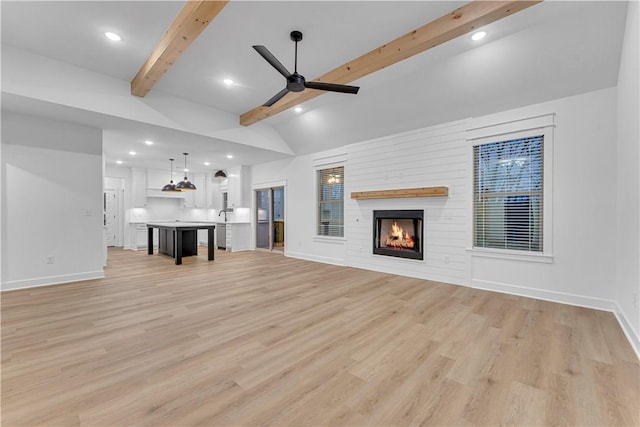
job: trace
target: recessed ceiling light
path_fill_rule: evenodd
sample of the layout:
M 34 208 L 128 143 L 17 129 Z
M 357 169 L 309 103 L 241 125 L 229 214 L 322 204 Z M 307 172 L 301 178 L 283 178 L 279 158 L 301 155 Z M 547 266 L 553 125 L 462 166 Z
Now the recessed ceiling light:
M 210 166 L 210 162 L 204 162 L 205 167 L 206 166 Z
M 145 143 L 147 145 L 153 145 L 154 143 L 154 142 L 150 140 L 146 140 Z
M 478 31 L 472 35 L 471 39 L 475 41 L 479 41 L 480 40 L 486 36 L 486 32 L 484 31 Z
M 104 35 L 109 39 L 113 41 L 121 41 L 122 39 L 123 38 L 119 35 L 115 33 L 111 32 L 105 32 Z
M 297 113 L 301 113 L 303 111 L 302 107 L 298 106 L 294 108 L 294 111 Z
M 226 157 L 229 159 L 232 159 L 234 156 L 230 154 L 229 153 Z
M 117 164 L 121 164 L 124 162 L 121 160 L 117 160 L 116 162 Z
M 223 81 L 224 84 L 228 86 L 229 86 L 233 85 L 234 81 L 231 79 L 227 78 L 226 77 Z
M 132 156 L 138 154 L 134 151 L 130 151 L 129 154 L 132 155 Z

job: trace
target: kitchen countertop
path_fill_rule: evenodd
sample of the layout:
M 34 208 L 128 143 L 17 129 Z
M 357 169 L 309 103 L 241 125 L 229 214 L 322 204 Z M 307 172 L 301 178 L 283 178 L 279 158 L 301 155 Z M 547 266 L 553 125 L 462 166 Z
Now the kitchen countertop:
M 145 223 L 149 226 L 153 226 L 168 227 L 177 228 L 200 227 L 206 227 L 215 226 L 217 223 L 209 222 L 204 222 L 174 221 L 160 222 L 152 221 Z
M 140 220 L 130 221 L 129 224 L 136 224 L 159 223 L 173 223 L 177 222 L 184 223 L 212 224 L 250 224 L 250 221 L 233 221 L 233 220 L 225 222 L 223 221 L 192 221 L 170 220 L 146 220 L 148 221 Z

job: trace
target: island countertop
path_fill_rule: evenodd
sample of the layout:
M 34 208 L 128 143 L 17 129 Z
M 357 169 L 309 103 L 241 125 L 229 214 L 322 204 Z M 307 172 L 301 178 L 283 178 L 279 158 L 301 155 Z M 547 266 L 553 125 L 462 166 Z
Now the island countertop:
M 207 227 L 214 226 L 217 224 L 214 222 L 199 222 L 177 221 L 161 221 L 155 222 L 151 221 L 145 223 L 149 226 L 162 227 L 178 228 L 199 227 Z

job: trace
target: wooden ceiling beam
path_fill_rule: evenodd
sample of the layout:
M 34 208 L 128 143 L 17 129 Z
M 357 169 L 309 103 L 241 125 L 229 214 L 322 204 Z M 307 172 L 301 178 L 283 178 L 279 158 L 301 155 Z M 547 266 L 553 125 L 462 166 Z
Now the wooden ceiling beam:
M 317 82 L 326 82 L 342 84 L 348 84 L 360 78 L 465 34 L 541 2 L 542 0 L 487 1 L 483 0 L 476 0 L 418 28 L 351 61 L 336 68 L 313 80 Z M 273 106 L 269 107 L 260 106 L 242 114 L 240 118 L 240 124 L 246 126 L 253 124 L 327 92 L 310 89 L 306 89 L 301 92 L 290 92 Z
M 191 44 L 226 5 L 229 1 L 188 0 L 155 47 L 147 59 L 131 82 L 131 94 L 143 98 Z

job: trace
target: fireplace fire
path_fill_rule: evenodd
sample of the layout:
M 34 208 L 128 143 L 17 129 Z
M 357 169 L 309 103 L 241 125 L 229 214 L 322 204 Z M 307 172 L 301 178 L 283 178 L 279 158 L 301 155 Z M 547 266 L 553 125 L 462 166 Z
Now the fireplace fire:
M 373 252 L 375 254 L 422 260 L 423 258 L 423 238 L 422 240 L 424 212 L 421 210 L 387 210 L 383 211 L 374 211 Z

